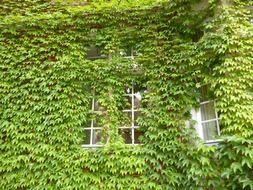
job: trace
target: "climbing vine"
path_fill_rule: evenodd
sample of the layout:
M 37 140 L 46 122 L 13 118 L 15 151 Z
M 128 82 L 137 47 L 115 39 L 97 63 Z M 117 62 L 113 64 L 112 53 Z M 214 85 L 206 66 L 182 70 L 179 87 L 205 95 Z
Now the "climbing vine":
M 15 1 L 3 0 L 0 6 L 0 122 L 0 189 L 95 189 L 133 189 L 137 190 L 158 189 L 253 189 L 253 129 L 252 125 L 253 119 L 253 70 L 252 66 L 253 56 L 253 47 L 252 3 L 245 1 L 206 1 L 200 2 L 188 0 L 164 1 L 160 0 L 124 1 L 59 1 L 35 0 Z M 194 108 L 198 108 L 202 88 L 207 86 L 219 112 L 222 126 L 222 141 L 216 146 L 206 146 L 196 133 L 190 112 Z M 146 89 L 140 110 L 141 114 L 137 121 L 143 134 L 140 138 L 141 145 L 127 145 L 119 132 L 119 127 L 129 122 L 122 111 L 127 103 L 123 98 L 126 86 L 134 83 L 140 85 Z M 84 129 L 93 117 L 99 117 L 102 133 L 100 148 L 83 148 L 82 145 L 86 138 Z M 88 53 L 94 47 L 100 50 L 101 59 L 90 59 Z M 93 113 L 90 105 L 94 95 L 100 107 L 99 112 Z M 134 57 L 128 58 L 124 57 L 129 49 L 133 49 Z M 191 124 L 186 128 L 186 120 Z

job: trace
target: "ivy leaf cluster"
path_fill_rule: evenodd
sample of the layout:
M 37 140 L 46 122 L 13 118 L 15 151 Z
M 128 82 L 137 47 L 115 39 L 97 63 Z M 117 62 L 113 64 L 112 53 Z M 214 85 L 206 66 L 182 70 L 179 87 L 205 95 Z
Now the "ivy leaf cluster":
M 12 1 L 4 0 L 1 6 L 0 23 L 0 187 L 4 189 L 117 189 L 153 190 L 176 189 L 253 189 L 252 176 L 253 159 L 252 146 L 253 130 L 252 126 L 253 74 L 252 62 L 253 26 L 250 22 L 252 14 L 248 7 L 253 5 L 244 1 L 236 1 L 230 4 L 213 1 L 199 3 L 191 0 L 157 1 L 144 0 L 140 1 L 54 1 L 38 0 Z M 223 142 L 216 146 L 208 147 L 196 134 L 190 112 L 194 108 L 198 107 L 200 96 L 200 88 L 210 86 L 209 92 L 215 100 L 220 116 Z M 141 115 L 137 122 L 143 132 L 140 145 L 126 145 L 118 130 L 127 121 L 122 111 L 126 103 L 123 99 L 126 86 L 134 83 L 144 85 L 147 90 L 142 100 Z M 82 144 L 87 138 L 84 132 L 92 117 L 101 117 L 100 123 L 103 134 L 101 148 L 82 148 Z M 88 57 L 89 50 L 96 47 L 104 56 L 95 60 Z M 91 100 L 95 97 L 101 107 L 98 113 L 91 113 Z M 130 59 L 123 57 L 130 47 L 134 51 L 135 57 Z M 189 127 L 185 127 L 187 122 L 191 123 Z

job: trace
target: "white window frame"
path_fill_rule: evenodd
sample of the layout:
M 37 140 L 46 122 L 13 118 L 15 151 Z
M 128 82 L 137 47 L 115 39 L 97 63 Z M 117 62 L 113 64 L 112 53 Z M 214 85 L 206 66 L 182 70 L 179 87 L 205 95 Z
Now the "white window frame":
M 135 99 L 136 98 L 139 96 L 139 101 L 141 101 L 142 96 L 138 93 L 135 93 L 134 83 L 133 81 L 130 87 L 128 87 L 128 88 L 130 92 L 129 93 L 125 93 L 122 98 L 131 98 L 131 104 L 129 108 L 130 109 L 123 109 L 122 112 L 125 113 L 129 113 L 131 114 L 130 125 L 123 126 L 119 127 L 119 130 L 126 129 L 127 129 L 131 131 L 131 143 L 125 143 L 128 145 L 137 145 L 141 144 L 137 139 L 135 136 L 135 132 L 140 128 L 139 125 L 136 125 L 136 121 L 135 114 L 140 112 L 139 108 L 136 108 Z M 94 141 L 94 132 L 97 130 L 101 130 L 102 133 L 102 127 L 94 127 L 95 120 L 93 119 L 91 119 L 90 126 L 85 126 L 84 131 L 89 131 L 90 133 L 89 140 L 89 144 L 82 144 L 81 146 L 85 148 L 94 147 L 101 147 L 105 145 L 103 144 L 97 144 L 93 143 Z M 91 112 L 95 114 L 99 114 L 100 111 L 95 109 L 96 105 L 95 92 L 93 92 L 92 103 L 91 108 Z
M 134 82 L 132 82 L 131 87 L 130 89 L 129 87 L 130 92 L 125 94 L 124 93 L 124 97 L 130 97 L 131 99 L 131 108 L 129 109 L 123 109 L 123 113 L 131 113 L 131 125 L 129 126 L 123 126 L 118 128 L 121 129 L 131 129 L 131 143 L 125 143 L 127 144 L 136 145 L 140 144 L 140 142 L 136 143 L 137 140 L 135 136 L 135 131 L 139 129 L 140 128 L 138 124 L 136 125 L 135 125 L 137 118 L 135 118 L 135 113 L 140 113 L 140 111 L 137 107 L 136 109 L 135 98 L 136 96 L 137 100 L 139 96 L 139 101 L 140 103 L 142 98 L 141 95 L 139 93 L 135 93 Z
M 94 121 L 96 121 L 92 118 L 90 122 L 90 126 L 88 127 L 89 126 L 84 126 L 84 131 L 89 131 L 89 133 L 90 131 L 89 144 L 82 144 L 81 146 L 85 148 L 92 147 L 101 147 L 105 145 L 102 144 L 93 144 L 94 136 L 93 138 L 94 132 L 94 131 L 99 130 L 101 130 L 102 133 L 102 128 L 100 127 L 94 127 Z M 93 90 L 92 94 L 91 109 L 92 110 L 90 110 L 92 114 L 99 114 L 99 111 L 97 110 L 95 110 L 95 106 L 96 102 L 95 97 L 95 90 Z M 84 137 L 87 138 L 89 137 Z
M 216 144 L 221 141 L 223 141 L 219 138 L 217 138 L 221 135 L 220 130 L 220 119 L 218 113 L 215 109 L 215 101 L 211 100 L 206 101 L 200 102 L 200 108 L 196 109 L 192 109 L 191 114 L 193 119 L 197 122 L 194 127 L 195 127 L 196 131 L 198 134 L 200 138 L 204 140 L 205 144 Z M 217 131 L 217 135 L 216 139 L 208 140 L 204 139 L 204 129 L 203 124 L 210 122 L 212 122 L 215 121 L 216 123 Z M 214 106 L 215 118 L 206 120 L 202 120 L 201 105 L 206 105 L 204 104 L 212 103 L 213 101 Z

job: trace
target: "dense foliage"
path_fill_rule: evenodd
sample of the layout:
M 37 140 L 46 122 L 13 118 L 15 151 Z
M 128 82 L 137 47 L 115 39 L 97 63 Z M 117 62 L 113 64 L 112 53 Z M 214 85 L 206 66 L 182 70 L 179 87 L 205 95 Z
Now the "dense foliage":
M 28 0 L 20 1 L 2 0 L 0 7 L 0 125 L 0 189 L 8 190 L 23 189 L 139 189 L 161 189 L 253 189 L 253 49 L 253 26 L 250 22 L 252 15 L 252 3 L 247 1 L 219 1 L 199 2 L 191 0 L 158 1 L 147 0 L 137 1 L 64 1 Z M 221 118 L 223 141 L 217 146 L 208 147 L 200 140 L 192 127 L 185 127 L 185 122 L 190 120 L 190 110 L 198 105 L 201 88 L 210 85 L 210 94 L 216 101 Z M 148 90 L 143 101 L 142 113 L 138 122 L 144 133 L 141 146 L 127 146 L 118 132 L 118 128 L 124 123 L 122 96 L 126 85 L 133 81 L 142 83 Z M 105 147 L 94 149 L 85 149 L 80 146 L 85 138 L 83 129 L 90 118 L 90 102 L 94 92 L 90 89 L 96 89 L 97 97 L 103 111 L 101 122 L 104 133 L 102 140 Z M 87 53 L 91 46 L 97 46 L 108 59 L 91 60 L 87 58 Z M 123 52 L 132 47 L 136 53 L 135 59 L 125 59 Z

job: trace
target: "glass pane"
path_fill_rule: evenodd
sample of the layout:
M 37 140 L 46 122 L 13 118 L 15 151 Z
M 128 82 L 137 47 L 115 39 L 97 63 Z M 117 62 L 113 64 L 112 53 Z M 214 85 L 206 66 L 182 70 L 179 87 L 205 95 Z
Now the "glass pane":
M 89 102 L 89 106 L 90 110 L 93 110 L 93 98 L 90 98 Z
M 131 127 L 132 125 L 132 112 L 123 112 L 123 116 L 122 120 L 124 128 L 125 127 Z
M 98 144 L 100 141 L 101 143 L 102 131 L 98 129 L 99 130 L 93 130 L 92 144 Z
M 140 141 L 140 137 L 144 134 L 141 130 L 140 132 L 140 129 L 134 129 L 134 143 L 136 144 L 138 144 L 142 143 Z
M 127 85 L 125 88 L 125 94 L 132 94 L 132 85 Z
M 88 130 L 84 130 L 85 135 L 84 139 L 83 144 L 90 144 L 91 133 L 91 129 L 86 129 Z
M 120 134 L 124 140 L 126 144 L 132 144 L 132 134 L 131 130 L 133 129 L 130 128 L 128 129 L 118 129 L 120 130 Z
M 95 98 L 94 100 L 94 111 L 99 111 L 99 106 L 100 108 L 99 103 Z
M 90 128 L 92 123 L 91 124 L 91 119 L 89 117 L 87 121 L 84 125 L 84 128 Z
M 122 50 L 120 51 L 120 55 L 123 56 L 127 56 L 127 57 L 132 55 L 132 48 L 127 48 L 129 49 Z
M 132 96 L 130 95 L 126 96 L 124 96 L 124 110 L 131 110 L 132 108 Z
M 202 124 L 203 128 L 204 141 L 205 140 L 214 140 L 217 135 L 218 135 L 217 127 L 217 123 L 216 121 L 213 121 L 205 123 Z
M 126 56 L 132 56 L 132 48 L 128 48 L 130 49 L 127 49 L 126 54 Z
M 200 93 L 201 97 L 200 95 L 200 101 L 202 102 L 207 101 L 211 99 L 212 99 L 212 91 L 210 91 L 210 85 L 204 85 L 206 86 L 202 86 L 200 89 Z
M 93 127 L 101 127 L 101 116 L 100 115 L 96 115 L 94 120 L 93 121 Z
M 202 121 L 213 119 L 217 118 L 216 117 L 215 113 L 214 104 L 213 102 L 208 102 L 210 103 L 202 104 L 201 107 L 201 113 Z
M 140 115 L 140 111 L 135 111 L 134 114 L 134 126 L 138 126 L 137 120 Z
M 142 98 L 140 93 L 139 92 L 135 94 L 134 95 L 134 109 L 139 109 L 141 105 L 141 100 Z
M 139 93 L 142 94 L 146 92 L 147 90 L 147 88 L 140 84 L 135 84 L 134 87 L 134 92 L 135 94 Z
M 90 47 L 90 48 L 87 53 L 87 57 L 89 58 L 98 57 L 101 55 L 98 48 L 94 47 Z
M 128 112 L 123 112 L 126 117 L 127 117 L 131 124 L 132 118 L 132 112 L 130 111 L 126 111 Z

